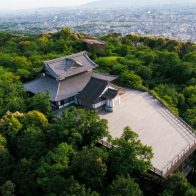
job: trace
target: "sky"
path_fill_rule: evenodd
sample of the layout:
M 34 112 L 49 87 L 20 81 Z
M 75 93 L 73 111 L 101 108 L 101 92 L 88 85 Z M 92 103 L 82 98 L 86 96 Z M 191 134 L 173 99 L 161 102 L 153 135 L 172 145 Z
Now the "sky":
M 0 11 L 16 10 L 25 9 L 29 9 L 47 7 L 59 7 L 72 6 L 79 5 L 90 2 L 95 1 L 96 0 L 0 0 Z M 192 2 L 196 2 L 196 0 L 168 0 L 166 1 L 177 2 L 183 1 L 186 2 L 190 1 Z M 157 0 L 157 2 L 163 2 L 166 0 Z M 133 2 L 137 0 L 132 0 Z M 148 1 L 152 1 L 150 0 L 145 0 Z M 130 0 L 126 0 L 128 1 Z M 121 0 L 118 0 L 119 1 Z M 141 0 L 138 0 L 139 1 Z
M 95 0 L 0 0 L 0 10 L 12 10 L 25 9 L 29 9 L 43 7 L 58 7 L 69 6 L 82 5 L 80 4 L 91 2 Z

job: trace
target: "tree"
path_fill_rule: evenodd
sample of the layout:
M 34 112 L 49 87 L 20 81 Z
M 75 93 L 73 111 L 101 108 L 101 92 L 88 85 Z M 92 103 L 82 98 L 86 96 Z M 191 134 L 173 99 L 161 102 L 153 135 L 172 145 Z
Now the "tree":
M 142 51 L 138 50 L 140 51 L 136 52 L 136 56 L 143 61 L 144 61 L 145 66 L 146 65 L 149 65 L 153 63 L 157 57 L 157 55 L 155 51 L 151 50 L 146 50 Z
M 187 62 L 181 62 L 183 63 L 176 64 L 173 68 L 172 73 L 171 71 L 171 76 L 176 82 L 181 83 L 185 83 L 189 80 L 190 80 L 193 75 L 194 68 L 193 67 L 191 63 Z M 175 75 L 173 74 L 175 71 Z
M 45 152 L 46 148 L 44 134 L 43 130 L 48 126 L 48 121 L 46 117 L 41 113 L 37 111 L 31 111 L 27 113 L 14 112 L 16 113 L 7 112 L 0 120 L 0 133 L 7 138 L 7 145 L 9 150 L 11 154 L 16 155 L 19 157 L 26 157 L 31 158 L 29 157 L 39 158 L 40 155 Z
M 13 158 L 10 154 L 7 148 L 6 149 L 7 142 L 5 137 L 0 134 L 0 185 L 5 182 L 5 181 L 9 179 L 9 174 L 12 168 L 13 164 Z
M 16 164 L 14 166 L 12 174 L 12 179 L 16 186 L 16 191 L 15 189 L 16 195 L 26 195 L 31 196 L 36 195 L 37 185 L 36 180 L 37 176 L 36 173 L 37 161 L 34 161 L 30 159 L 22 158 L 24 159 L 18 159 Z
M 195 98 L 196 96 L 196 86 L 187 86 L 183 91 L 184 97 L 186 98 L 185 102 L 186 100 L 186 104 L 190 107 L 194 107 L 196 102 Z
M 195 64 L 196 64 L 196 52 L 191 52 L 189 53 L 188 53 L 185 55 L 183 60 L 187 62 L 191 62 Z
M 99 148 L 93 147 L 95 148 L 88 149 L 84 149 L 77 154 L 73 161 L 71 165 L 71 172 L 75 177 L 78 181 L 90 187 L 94 190 L 98 190 L 100 191 L 103 187 L 103 180 L 107 170 L 106 162 L 107 160 L 107 152 L 104 150 Z
M 144 79 L 145 80 L 150 80 L 152 76 L 152 72 L 151 68 L 144 66 L 140 66 L 138 69 L 137 74 L 141 76 L 140 77 Z
M 41 128 L 34 126 L 30 127 L 26 128 L 28 129 L 24 129 L 17 139 L 17 156 L 21 158 L 25 158 L 29 159 L 38 160 L 41 156 L 42 155 L 47 152 L 47 148 L 46 144 L 45 137 L 43 130 Z
M 2 196 L 14 196 L 15 194 L 14 195 L 15 190 L 15 186 L 12 182 L 8 180 L 9 181 L 7 181 L 2 185 L 0 189 L 1 189 L 1 192 Z
M 51 114 L 51 105 L 49 97 L 49 94 L 42 93 L 38 93 L 28 100 L 28 109 L 31 110 L 37 110 L 47 115 Z
M 196 188 L 192 187 L 188 182 L 184 175 L 180 173 L 175 173 L 177 174 L 172 175 L 167 181 L 165 185 L 164 190 L 162 194 L 164 196 L 171 196 L 175 195 L 182 196 L 195 196 L 196 194 Z
M 67 142 L 70 143 L 75 146 L 80 147 L 81 147 L 97 143 L 98 140 L 108 135 L 108 132 L 107 121 L 99 117 L 97 112 L 92 110 L 86 111 L 88 110 L 81 109 L 77 109 L 73 107 L 72 107 L 64 111 L 61 117 L 61 121 L 60 122 L 64 128 L 64 129 L 68 130 Z
M 111 166 L 110 171 L 110 175 L 113 177 L 119 175 L 125 175 L 129 174 L 140 173 L 142 174 L 146 172 L 151 166 L 151 160 L 153 156 L 152 150 L 151 147 L 146 146 L 142 144 L 140 140 L 138 139 L 138 135 L 129 128 L 127 126 L 124 130 L 124 132 L 120 138 L 116 139 L 112 142 L 114 147 L 109 153 L 109 158 Z
M 25 101 L 24 96 L 25 98 L 25 92 L 21 85 L 20 80 L 19 82 L 19 77 L 5 69 L 1 67 L 0 68 L 0 116 L 4 115 L 8 110 L 13 112 L 18 111 L 25 111 L 26 107 L 25 105 Z
M 186 121 L 194 128 L 196 128 L 196 107 L 191 108 L 193 109 L 187 109 L 183 116 Z
M 121 75 L 119 81 L 120 79 L 120 83 L 128 87 L 137 88 L 141 88 L 142 86 L 142 82 L 141 78 L 137 75 L 130 71 L 124 71 Z
M 3 137 L 1 133 L 0 135 L 0 148 L 4 148 L 7 144 L 6 138 L 4 136 Z
M 167 104 L 175 108 L 176 107 L 177 109 L 178 101 L 178 94 L 176 90 L 175 86 L 173 86 L 165 84 L 159 84 L 161 85 L 157 85 L 155 89 L 154 88 L 155 92 L 157 92 L 160 97 L 161 98 L 167 102 Z
M 0 146 L 0 184 L 4 183 L 4 182 L 10 178 L 10 172 L 13 166 L 14 160 L 12 156 L 9 152 L 7 148 L 3 147 Z
M 65 175 L 66 172 L 68 168 L 70 160 L 72 159 L 75 153 L 71 146 L 65 143 L 62 143 L 52 150 L 48 151 L 48 153 L 39 160 L 37 171 L 38 179 L 37 177 L 37 182 L 40 187 L 46 192 L 48 192 L 50 189 L 51 181 L 54 181 L 54 178 L 60 178 L 57 176 Z
M 168 68 L 179 63 L 180 61 L 180 59 L 177 53 L 175 52 L 161 51 L 162 52 L 158 52 L 158 55 L 157 62 L 162 65 L 167 69 L 170 69 Z
M 15 153 L 17 140 L 17 136 L 22 129 L 23 127 L 22 122 L 21 124 L 20 119 L 23 115 L 22 113 L 18 112 L 13 113 L 9 112 L 7 112 L 0 120 L 0 133 L 5 137 L 7 142 L 7 146 L 10 152 L 13 154 Z
M 115 180 L 114 179 L 110 187 L 108 195 L 115 196 L 141 196 L 142 194 L 141 190 L 139 189 L 139 185 L 132 179 L 128 176 L 126 177 L 122 176 L 118 176 Z
M 29 77 L 30 73 L 31 70 L 32 72 L 32 65 L 30 61 L 24 56 L 19 56 L 7 53 L 0 53 L 0 65 L 1 65 L 9 69 L 9 70 L 14 72 L 15 73 L 16 73 L 18 69 L 19 70 L 21 69 L 26 70 L 25 73 L 25 75 L 20 74 L 19 76 L 26 79 L 27 78 Z M 21 71 L 20 73 L 22 73 Z
M 34 126 L 39 127 L 44 129 L 47 128 L 48 124 L 48 120 L 46 116 L 42 113 L 38 111 L 34 110 L 32 111 L 30 111 L 24 115 L 23 114 L 23 118 L 21 118 L 21 121 L 23 125 L 23 127 L 29 127 Z
M 58 195 L 65 196 L 69 195 L 82 196 L 97 196 L 99 195 L 97 192 L 93 191 L 90 190 L 92 189 L 88 189 L 83 185 L 79 184 L 79 182 L 74 179 L 73 176 L 70 177 L 66 179 L 62 176 L 58 175 L 51 179 L 50 183 L 47 190 L 48 194 L 53 195 Z

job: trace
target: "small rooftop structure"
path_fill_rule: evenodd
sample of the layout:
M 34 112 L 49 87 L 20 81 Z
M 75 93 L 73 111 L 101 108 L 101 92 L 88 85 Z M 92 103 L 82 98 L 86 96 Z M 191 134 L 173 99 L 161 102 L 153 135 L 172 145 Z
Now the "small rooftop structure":
M 105 42 L 101 40 L 91 39 L 82 39 L 83 42 L 84 40 L 85 45 L 86 43 L 87 48 L 92 49 L 90 48 L 95 48 L 99 50 L 99 49 L 103 49 L 106 45 L 106 42 Z
M 107 44 L 103 41 L 94 39 L 83 39 L 84 42 L 88 44 L 92 45 L 96 44 L 94 45 L 105 45 Z

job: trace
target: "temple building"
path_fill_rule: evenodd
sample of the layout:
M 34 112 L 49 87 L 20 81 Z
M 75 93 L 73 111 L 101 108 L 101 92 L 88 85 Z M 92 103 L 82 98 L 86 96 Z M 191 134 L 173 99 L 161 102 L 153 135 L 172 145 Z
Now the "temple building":
M 82 41 L 87 45 L 85 46 L 89 49 L 94 49 L 98 50 L 103 49 L 106 47 L 106 43 L 104 41 L 95 39 L 82 39 Z
M 77 105 L 90 109 L 94 109 L 98 110 L 105 109 L 112 112 L 115 105 L 120 104 L 120 88 L 111 83 L 113 81 L 117 78 L 116 76 L 108 75 L 95 72 L 94 69 L 99 66 L 96 64 L 88 57 L 87 52 L 83 52 L 61 58 L 58 58 L 53 60 L 45 61 L 42 76 L 34 80 L 24 84 L 25 89 L 32 94 L 36 94 L 42 92 L 48 92 L 52 106 L 56 108 L 62 108 L 68 106 L 72 104 Z
M 167 178 L 172 173 L 178 170 L 182 171 L 187 175 L 192 169 L 192 161 L 195 157 L 196 143 L 196 138 L 195 131 L 185 122 L 162 103 L 156 99 L 153 95 L 148 92 L 136 90 L 129 88 L 121 88 L 111 83 L 118 77 L 110 75 L 98 73 L 94 71 L 98 66 L 88 56 L 86 52 L 82 52 L 76 54 L 44 62 L 43 73 L 39 78 L 24 84 L 25 89 L 32 94 L 36 94 L 42 92 L 48 92 L 53 108 L 59 109 L 71 105 L 77 105 L 84 108 L 98 110 L 100 117 L 107 120 L 109 131 L 112 137 L 116 138 L 121 136 L 125 127 L 128 126 L 137 133 L 142 143 L 146 145 L 151 146 L 154 154 L 151 171 L 155 177 Z M 112 148 L 112 146 L 105 137 L 99 142 L 109 148 Z

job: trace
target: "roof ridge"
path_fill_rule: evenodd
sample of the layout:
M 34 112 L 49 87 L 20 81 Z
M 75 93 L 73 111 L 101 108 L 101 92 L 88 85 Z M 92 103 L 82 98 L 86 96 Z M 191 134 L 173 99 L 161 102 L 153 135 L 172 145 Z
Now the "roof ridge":
M 23 85 L 28 84 L 41 79 L 42 78 L 46 78 L 46 77 L 50 79 L 52 79 L 46 75 L 46 76 L 41 75 L 40 77 L 36 77 L 36 78 L 30 81 L 23 83 L 21 84 Z
M 95 77 L 94 77 L 92 74 L 91 79 L 94 79 L 104 81 L 108 83 L 109 85 L 110 81 L 99 78 Z
M 113 89 L 108 87 L 107 92 L 108 90 L 113 91 L 119 91 L 117 89 Z
M 58 80 L 58 86 L 55 98 L 54 100 L 56 101 L 58 96 L 60 86 L 60 82 Z
M 91 58 L 87 55 L 89 54 L 85 51 L 84 50 L 84 54 L 88 61 L 97 67 L 99 67 L 98 63 L 97 65 L 93 60 L 89 59 Z
M 116 90 L 120 90 L 122 88 L 110 82 L 111 87 L 115 88 Z
M 69 58 L 73 57 L 71 58 L 83 55 L 88 52 L 84 51 L 81 51 L 83 52 L 75 53 L 77 54 L 67 55 L 63 57 L 60 57 L 53 59 L 45 61 L 44 62 L 45 64 L 53 62 L 57 62 L 63 60 L 67 58 Z
M 106 44 L 106 42 L 100 39 L 92 38 L 85 38 L 87 39 L 82 39 L 82 41 L 89 41 L 87 40 L 92 41 L 96 41 L 101 43 L 102 44 Z
M 59 75 L 57 75 L 53 69 L 47 64 L 44 66 L 48 66 L 46 67 L 49 68 L 53 73 L 56 77 L 55 78 L 57 77 L 59 79 L 60 78 Z
M 93 71 L 93 73 L 97 73 L 98 74 L 108 76 L 115 77 L 119 78 L 118 77 L 117 75 L 113 75 L 106 73 L 102 73 L 95 71 Z

